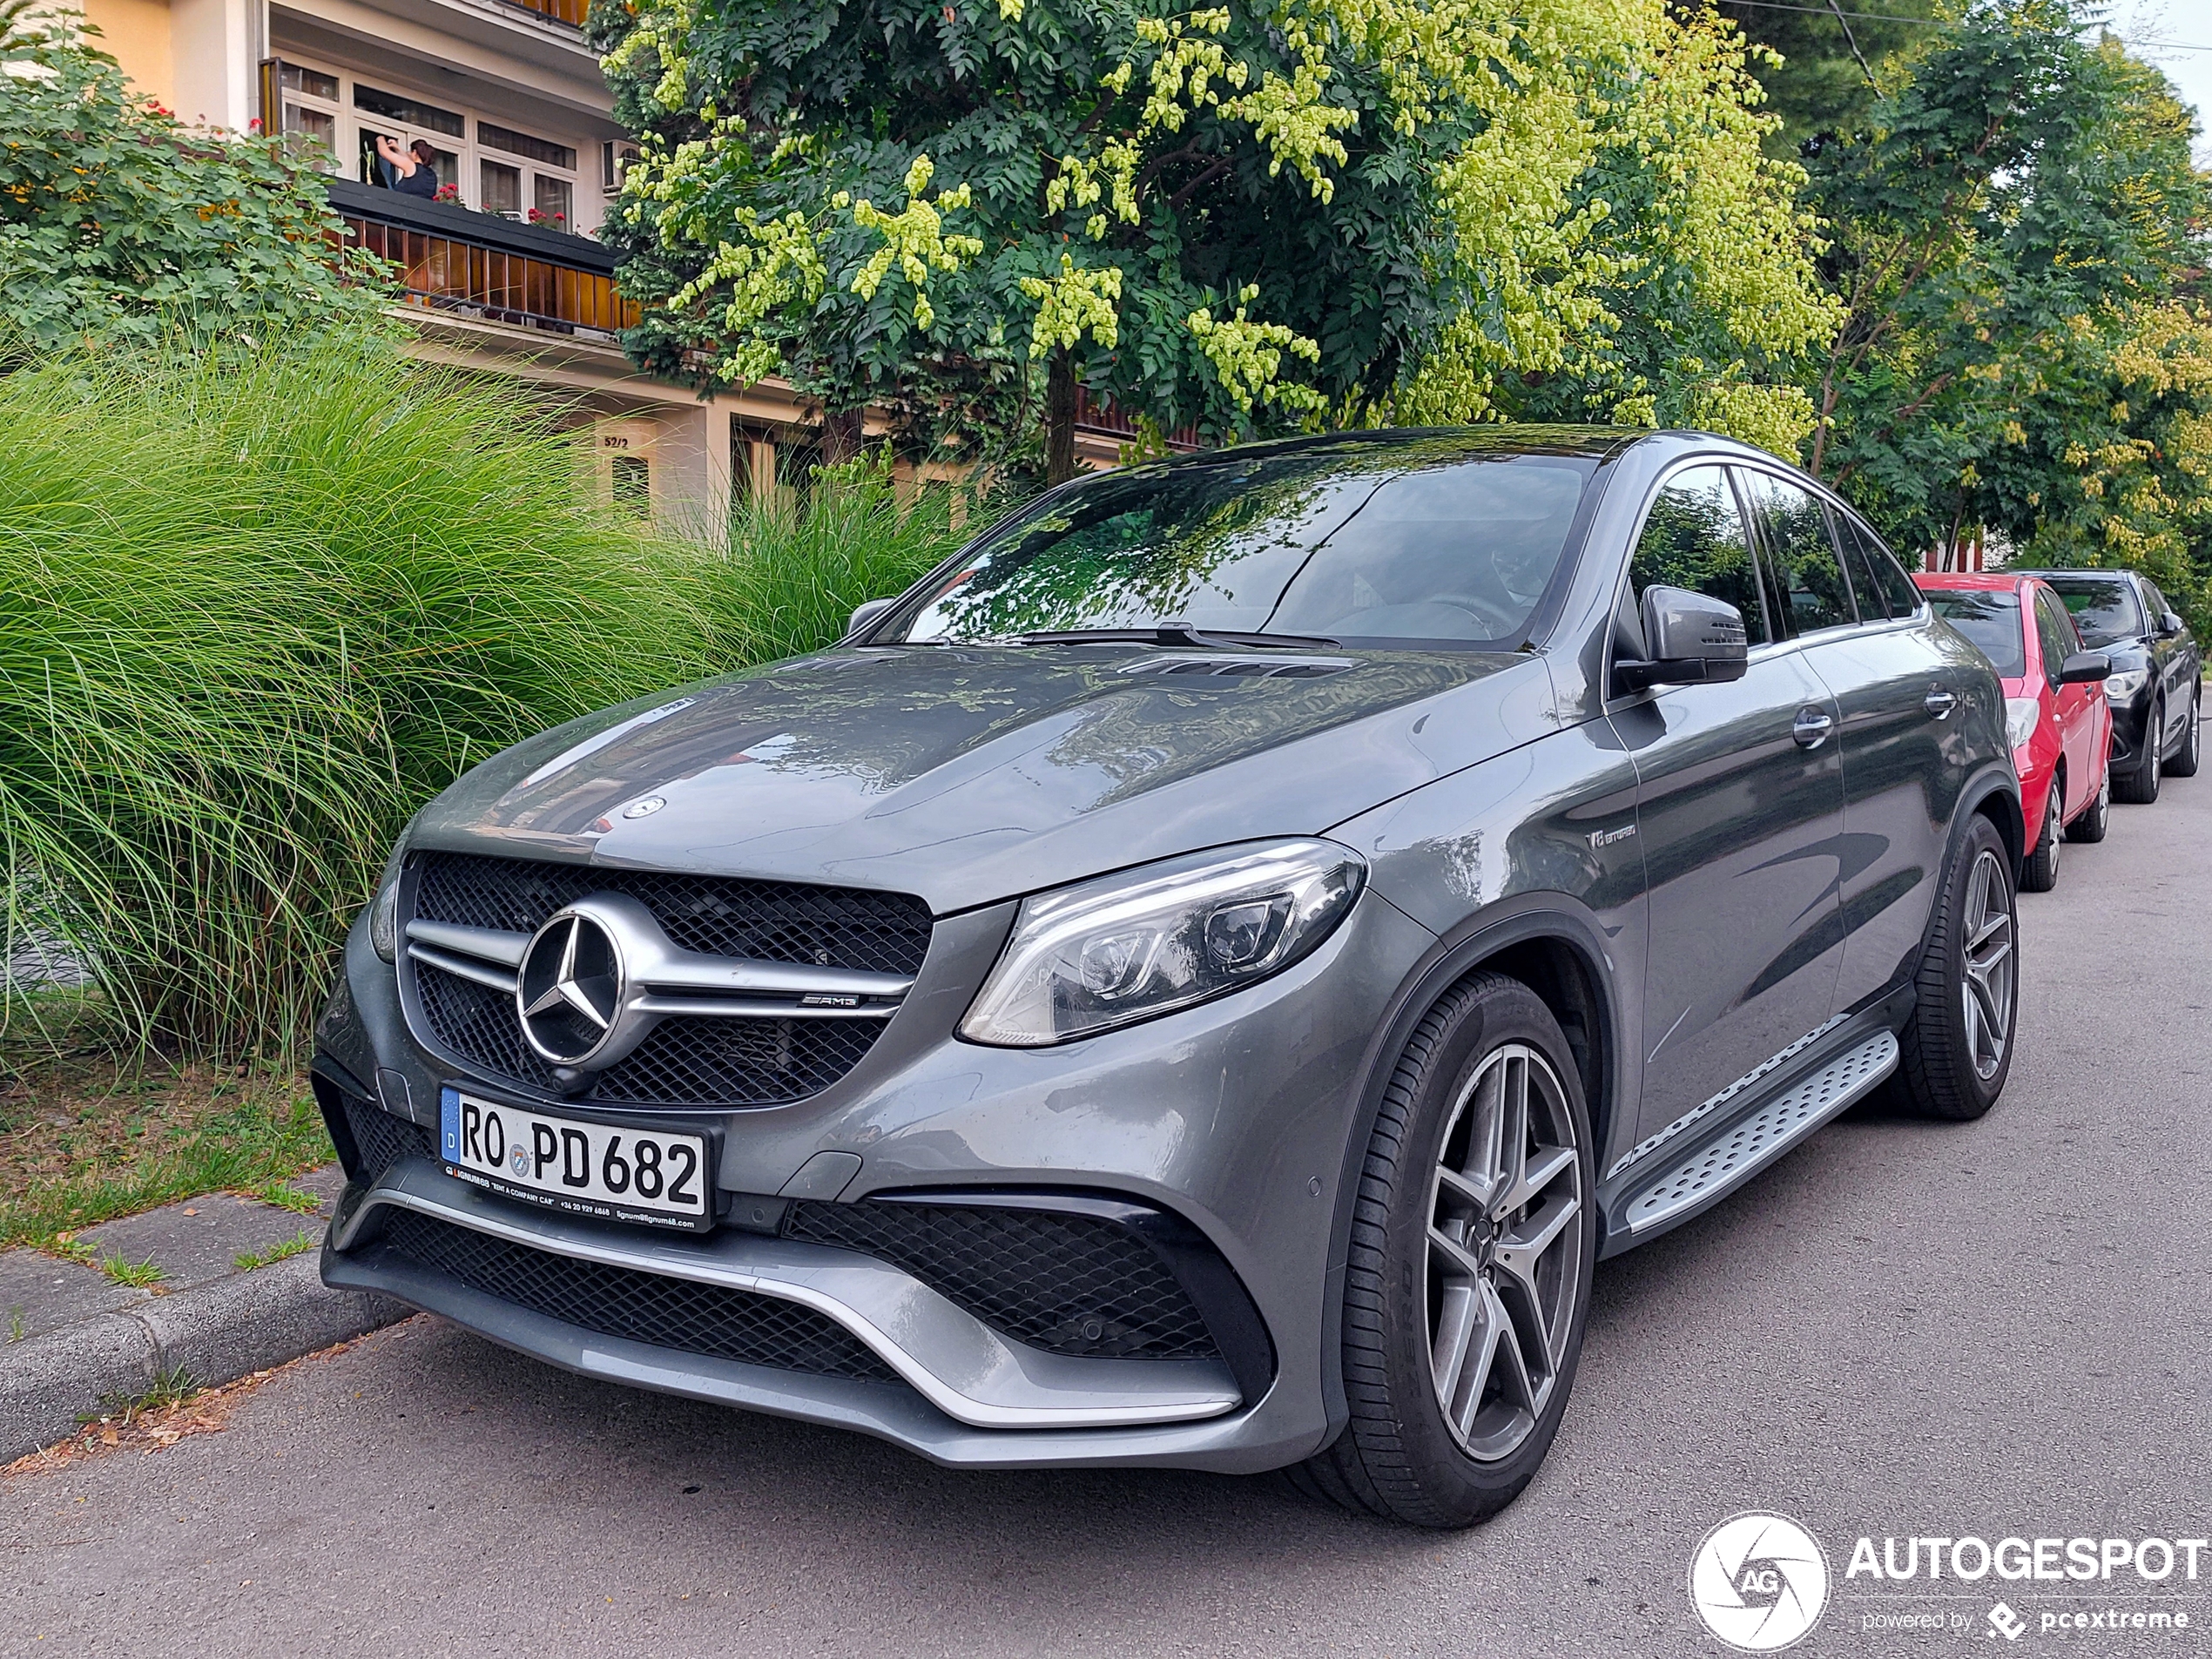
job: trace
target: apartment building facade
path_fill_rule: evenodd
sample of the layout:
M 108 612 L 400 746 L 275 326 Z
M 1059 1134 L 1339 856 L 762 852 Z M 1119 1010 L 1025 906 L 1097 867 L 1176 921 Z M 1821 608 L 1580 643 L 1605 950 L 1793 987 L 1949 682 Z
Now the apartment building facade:
M 585 0 L 77 0 L 136 88 L 196 125 L 296 133 L 323 146 L 332 198 L 354 241 L 396 266 L 416 355 L 515 381 L 518 395 L 543 399 L 591 449 L 601 489 L 610 500 L 675 528 L 714 532 L 735 488 L 768 489 L 791 482 L 819 451 L 815 411 L 773 382 L 701 401 L 693 388 L 638 374 L 621 353 L 616 333 L 634 314 L 614 284 L 615 256 L 596 239 L 616 192 L 627 152 L 596 58 L 581 35 Z M 435 200 L 392 190 L 375 153 L 379 136 L 430 146 L 439 189 Z

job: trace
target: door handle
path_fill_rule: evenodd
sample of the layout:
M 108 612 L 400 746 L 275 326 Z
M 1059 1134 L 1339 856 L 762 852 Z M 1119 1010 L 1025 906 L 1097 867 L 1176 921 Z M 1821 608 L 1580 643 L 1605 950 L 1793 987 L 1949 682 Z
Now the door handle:
M 1939 684 L 1932 687 L 1924 700 L 1924 708 L 1929 716 L 1938 720 L 1946 719 L 1957 705 L 1958 698 L 1947 689 Z
M 1800 747 L 1809 750 L 1816 748 L 1824 741 L 1834 725 L 1829 714 L 1815 707 L 1808 705 L 1799 711 L 1793 724 L 1792 738 Z

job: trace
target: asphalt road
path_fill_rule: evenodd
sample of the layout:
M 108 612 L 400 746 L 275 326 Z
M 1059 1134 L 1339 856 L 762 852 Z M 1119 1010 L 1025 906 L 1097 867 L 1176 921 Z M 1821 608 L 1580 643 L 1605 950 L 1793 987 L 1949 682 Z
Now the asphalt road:
M 2211 778 L 2173 781 L 2154 807 L 2115 807 L 2105 845 L 2067 849 L 2057 893 L 2023 897 L 2025 1020 L 2009 1091 L 1988 1119 L 1966 1127 L 1849 1116 L 1722 1207 L 1598 1273 L 1596 1309 L 1575 1396 L 1551 1460 L 1514 1509 L 1469 1534 L 1427 1535 L 1337 1515 L 1266 1480 L 1166 1474 L 948 1474 L 874 1441 L 584 1383 L 422 1318 L 282 1374 L 239 1408 L 227 1433 L 0 1482 L 0 1651 L 83 1653 L 979 1654 L 1715 1654 L 1685 1595 L 1686 1564 L 1706 1530 L 1737 1510 L 1770 1508 L 1804 1522 L 1827 1551 L 1836 1589 L 1804 1653 L 1993 1652 L 1984 1618 L 2001 1593 L 2031 1626 L 2007 1651 L 2212 1653 L 2212 1552 L 2200 1581 L 2156 1585 L 1943 1584 L 1960 1600 L 1880 1602 L 1844 1569 L 1858 1536 L 2200 1536 L 2212 1531 L 2212 1255 L 2204 1217 L 2212 1206 Z M 2125 1604 L 2190 1614 L 2188 1632 L 2044 1634 L 2039 1613 Z M 1939 1636 L 1867 1633 L 1866 1614 L 1897 1608 L 1959 1611 L 1969 1628 Z

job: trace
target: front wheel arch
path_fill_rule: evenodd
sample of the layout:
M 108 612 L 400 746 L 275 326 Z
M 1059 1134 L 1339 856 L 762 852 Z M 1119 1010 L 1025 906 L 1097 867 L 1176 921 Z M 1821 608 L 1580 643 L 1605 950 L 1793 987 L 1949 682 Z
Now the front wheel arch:
M 1566 1031 L 1577 1062 L 1600 1166 L 1618 1107 L 1636 1083 L 1623 1059 L 1631 1050 L 1615 977 L 1611 943 L 1589 912 L 1562 894 L 1544 892 L 1501 900 L 1440 939 L 1404 981 L 1361 1062 L 1354 1115 L 1349 1119 L 1332 1214 L 1322 1330 L 1331 1334 L 1342 1332 L 1345 1277 L 1362 1165 L 1386 1090 L 1408 1041 L 1428 1013 L 1467 977 L 1488 970 L 1522 981 L 1544 1001 Z M 1349 1420 L 1351 1406 L 1344 1386 L 1341 1340 L 1325 1339 L 1322 1384 L 1327 1426 L 1319 1445 L 1332 1443 Z M 1569 1016 L 1581 1021 L 1586 1037 L 1578 1041 Z

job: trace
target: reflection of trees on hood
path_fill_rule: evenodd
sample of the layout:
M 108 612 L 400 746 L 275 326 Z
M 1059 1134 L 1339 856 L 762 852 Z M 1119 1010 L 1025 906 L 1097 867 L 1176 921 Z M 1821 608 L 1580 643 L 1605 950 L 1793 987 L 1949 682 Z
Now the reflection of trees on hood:
M 881 795 L 1025 727 L 1057 725 L 1056 734 L 1041 733 L 1040 765 L 1051 771 L 1096 771 L 1101 780 L 1096 806 L 1448 689 L 1494 670 L 1501 659 L 1465 654 L 1363 659 L 1363 666 L 1330 678 L 1191 688 L 1117 672 L 1132 658 L 1125 651 L 1063 646 L 1028 651 L 921 649 L 865 662 L 862 672 L 810 666 L 702 687 L 693 705 L 586 756 L 529 788 L 510 788 L 497 810 L 510 826 L 574 835 L 619 802 L 726 767 L 756 766 L 767 774 L 838 774 Z
M 1273 748 L 1447 690 L 1514 659 L 1463 655 L 1365 660 L 1359 668 L 1321 679 L 1230 682 L 1204 690 L 1146 677 L 1125 682 L 1127 692 L 1093 703 L 1051 746 L 1050 757 L 1056 768 L 1092 768 L 1110 782 L 1092 804 L 1105 805 L 1217 766 L 1227 757 Z

